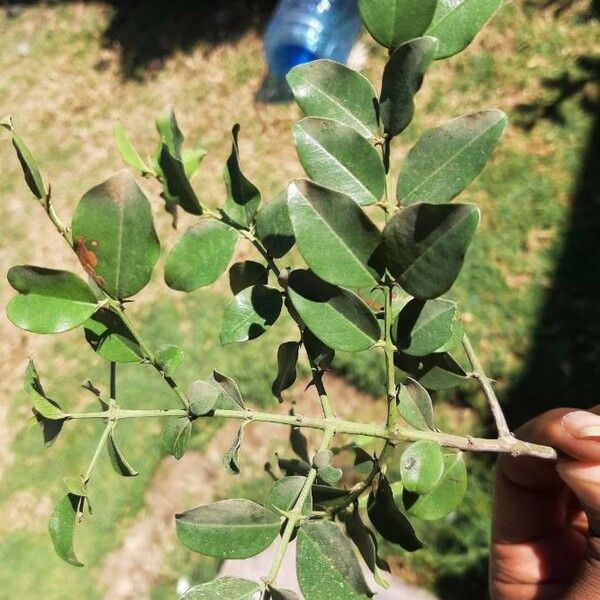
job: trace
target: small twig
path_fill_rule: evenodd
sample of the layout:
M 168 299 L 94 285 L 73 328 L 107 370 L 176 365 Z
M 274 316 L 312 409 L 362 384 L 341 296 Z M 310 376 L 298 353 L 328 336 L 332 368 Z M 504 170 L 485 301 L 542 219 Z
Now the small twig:
M 479 380 L 481 387 L 490 407 L 493 416 L 495 421 L 498 432 L 500 438 L 508 437 L 512 436 L 503 412 L 490 380 L 485 374 L 481 364 L 467 335 L 465 333 L 463 337 L 463 346 L 472 367 L 474 371 L 473 376 Z

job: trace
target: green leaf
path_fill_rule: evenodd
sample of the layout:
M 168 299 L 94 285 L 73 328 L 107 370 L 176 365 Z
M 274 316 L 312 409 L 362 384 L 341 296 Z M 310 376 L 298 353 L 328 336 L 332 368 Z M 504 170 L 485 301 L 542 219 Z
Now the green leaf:
M 400 470 L 402 482 L 404 489 L 415 494 L 425 494 L 431 491 L 437 484 L 442 476 L 444 469 L 444 459 L 441 446 L 436 442 L 428 440 L 419 440 L 407 447 L 402 454 L 400 461 Z
M 399 509 L 395 504 L 393 494 L 387 479 L 382 475 L 379 480 L 379 484 L 376 493 L 371 492 L 368 501 L 368 513 L 370 521 L 382 537 L 388 541 L 399 545 L 407 551 L 412 552 L 422 548 L 422 544 L 418 538 L 409 520 Z
M 424 520 L 436 520 L 445 517 L 459 506 L 465 496 L 467 488 L 467 473 L 462 453 L 452 453 L 444 456 L 444 471 L 438 482 L 432 490 L 423 495 L 417 496 L 409 494 L 404 494 L 403 499 L 409 513 L 415 517 Z
M 329 510 L 335 508 L 346 501 L 349 491 L 344 489 L 336 488 L 326 485 L 316 484 L 312 486 L 312 496 L 315 507 L 320 510 Z
M 166 377 L 172 377 L 177 369 L 181 364 L 184 358 L 184 352 L 180 347 L 170 344 L 166 344 L 159 348 L 156 355 L 156 363 Z
M 408 41 L 423 35 L 431 21 L 435 12 L 437 0 L 359 0 L 359 8 L 363 22 L 371 35 L 382 46 L 392 49 Z
M 342 64 L 329 60 L 322 59 L 296 66 L 290 70 L 286 77 L 298 104 L 306 116 L 313 116 L 333 119 L 353 128 L 364 137 L 369 138 L 379 135 L 376 93 L 370 81 L 362 75 Z
M 243 499 L 229 499 L 202 506 L 180 514 L 176 515 L 176 528 L 179 541 L 190 550 L 208 556 L 224 559 L 241 559 L 251 557 L 265 550 L 277 537 L 281 524 L 281 518 L 254 502 Z
M 190 181 L 194 178 L 198 171 L 201 163 L 207 153 L 205 149 L 199 148 L 195 149 L 190 149 L 182 151 L 182 160 L 184 167 L 184 171 L 186 176 Z
M 175 157 L 181 157 L 181 150 L 184 139 L 184 137 L 178 125 L 175 114 L 172 107 L 168 107 L 156 117 L 156 128 L 159 134 L 161 141 Z
M 303 334 L 303 341 L 308 358 L 312 364 L 321 369 L 327 369 L 330 365 L 335 355 L 335 351 L 322 342 L 307 328 L 305 328 Z
M 165 280 L 168 286 L 179 291 L 190 292 L 201 287 L 212 284 L 225 270 L 231 259 L 238 239 L 238 234 L 234 229 L 219 221 L 209 219 L 201 221 L 188 229 L 171 250 L 166 259 L 165 266 Z
M 426 301 L 413 299 L 406 304 L 398 315 L 393 326 L 393 339 L 399 349 L 406 354 L 414 356 L 425 356 L 435 351 L 445 343 L 452 336 L 452 328 L 456 311 L 456 303 L 446 300 L 437 299 Z
M 368 307 L 358 296 L 347 290 L 324 282 L 309 270 L 295 270 L 290 274 L 288 292 L 293 305 L 312 332 L 326 345 L 337 350 L 357 352 L 371 348 L 380 338 L 380 329 L 376 317 Z
M 117 123 L 113 130 L 115 142 L 120 155 L 123 160 L 126 163 L 143 174 L 152 173 L 152 169 L 148 166 L 146 164 L 128 137 L 121 123 Z
M 225 310 L 221 324 L 220 339 L 222 345 L 252 340 L 262 335 L 270 328 L 280 315 L 283 301 L 280 291 L 270 286 L 264 285 L 256 285 L 242 291 L 234 297 Z
M 32 400 L 34 417 L 42 429 L 43 433 L 44 442 L 47 447 L 53 443 L 61 432 L 65 419 L 56 417 L 63 412 L 58 403 L 47 397 L 44 391 L 34 364 L 32 360 L 30 360 L 24 374 L 24 387 L 26 392 L 28 392 Z M 52 415 L 53 418 L 48 418 L 44 416 L 35 408 L 36 404 L 39 406 L 44 405 L 45 412 Z
M 288 191 L 288 207 L 299 251 L 311 269 L 321 278 L 330 283 L 358 288 L 376 285 L 383 270 L 376 259 L 381 237 L 380 232 L 360 208 L 348 197 L 340 193 L 317 185 L 309 181 L 300 180 L 290 184 Z
M 194 215 L 201 215 L 203 212 L 198 198 L 185 172 L 185 165 L 179 157 L 173 155 L 165 144 L 162 144 L 158 158 L 158 165 L 162 174 L 163 196 L 168 204 L 180 205 L 187 212 Z
M 140 362 L 144 359 L 144 354 L 135 337 L 119 315 L 106 307 L 101 307 L 84 324 L 84 333 L 87 341 L 95 352 L 103 359 L 110 362 L 127 363 Z
M 134 469 L 121 452 L 114 437 L 112 430 L 109 434 L 107 441 L 107 449 L 112 466 L 117 473 L 125 477 L 133 477 L 138 475 L 138 471 Z
M 81 475 L 77 476 L 67 476 L 63 478 L 63 482 L 68 493 L 75 496 L 83 497 L 87 497 L 86 485 Z
M 373 574 L 376 582 L 383 588 L 387 588 L 389 584 L 383 580 L 379 571 L 379 566 L 385 567 L 389 570 L 386 563 L 377 556 L 377 541 L 372 531 L 365 526 L 361 518 L 356 504 L 353 511 L 345 516 L 344 521 L 347 534 L 354 543 L 359 551 L 368 568 Z
M 491 156 L 507 125 L 507 116 L 500 110 L 489 110 L 459 117 L 425 133 L 409 152 L 402 166 L 398 181 L 397 196 L 399 202 L 406 205 L 421 201 L 437 204 L 447 203 L 463 191 L 480 173 Z
M 464 382 L 466 375 L 464 370 L 450 354 L 442 352 L 430 354 L 428 356 L 416 358 L 399 352 L 395 352 L 394 359 L 395 366 L 415 379 L 424 387 L 430 390 L 435 391 L 448 389 L 456 386 Z
M 235 295 L 247 288 L 259 284 L 267 284 L 269 271 L 265 265 L 251 260 L 248 260 L 235 263 L 229 268 L 229 277 L 230 287 L 234 295 Z
M 220 395 L 217 401 L 216 408 L 223 409 L 239 410 L 245 408 L 242 396 L 237 383 L 232 379 L 216 370 L 214 370 L 210 380 L 210 382 L 217 386 L 220 392 Z
M 84 566 L 78 559 L 73 548 L 73 542 L 75 525 L 79 507 L 82 497 L 71 494 L 67 494 L 58 502 L 50 516 L 48 528 L 54 547 L 56 553 L 61 559 L 74 566 Z
M 277 358 L 278 368 L 277 375 L 271 386 L 271 390 L 274 396 L 278 398 L 281 403 L 283 400 L 281 393 L 292 386 L 296 379 L 296 368 L 300 344 L 299 342 L 288 341 L 281 344 L 278 349 L 277 354 Z
M 397 398 L 399 412 L 402 418 L 408 423 L 417 429 L 422 430 L 435 430 L 433 419 L 433 407 L 431 398 L 426 389 L 413 379 L 407 378 L 405 382 L 399 387 Z
M 46 334 L 63 332 L 80 326 L 93 314 L 97 307 L 97 299 L 89 285 L 73 273 L 33 266 L 15 266 L 9 269 L 7 276 L 9 284 L 20 293 L 10 301 L 6 310 L 8 318 L 16 326 L 27 331 Z
M 343 473 L 342 469 L 337 468 L 330 465 L 323 467 L 319 468 L 317 472 L 319 478 L 324 482 L 330 485 L 333 485 L 342 479 Z
M 163 446 L 166 452 L 178 460 L 183 456 L 189 444 L 192 426 L 190 420 L 186 417 L 181 417 L 170 421 L 163 432 L 162 441 Z
M 230 577 L 222 577 L 194 587 L 190 589 L 182 596 L 180 600 L 255 600 L 257 595 L 261 589 L 260 584 L 245 579 Z
M 452 325 L 452 330 L 450 338 L 446 341 L 443 345 L 436 349 L 437 354 L 438 353 L 448 352 L 453 350 L 462 344 L 463 339 L 465 331 L 463 326 L 460 322 L 455 320 Z
M 437 59 L 446 58 L 458 53 L 468 46 L 480 30 L 500 6 L 502 0 L 438 0 L 437 8 L 432 21 L 426 33 L 441 40 L 436 56 Z
M 236 475 L 240 473 L 239 460 L 239 454 L 243 437 L 244 423 L 238 429 L 238 431 L 231 445 L 223 457 L 223 465 L 226 471 L 231 475 Z
M 382 161 L 376 149 L 363 137 L 351 127 L 330 119 L 311 117 L 302 120 L 293 126 L 293 136 L 300 161 L 308 176 L 317 183 L 344 194 L 360 205 L 368 205 L 376 203 L 382 196 L 385 184 L 385 173 Z
M 297 539 L 296 562 L 298 581 L 305 600 L 322 600 L 326 598 L 342 598 L 346 600 L 360 600 L 371 597 L 372 593 L 364 579 L 359 563 L 349 540 L 332 521 L 307 521 L 300 526 Z
M 306 481 L 306 477 L 298 476 L 287 476 L 275 482 L 267 494 L 265 500 L 264 507 L 278 516 L 291 511 L 299 497 L 302 489 Z M 302 515 L 309 516 L 312 511 L 312 497 L 309 493 L 302 506 Z
M 237 123 L 232 130 L 232 150 L 225 167 L 223 175 L 227 192 L 227 197 L 224 209 L 225 214 L 237 224 L 247 227 L 252 224 L 256 215 L 260 202 L 261 198 L 259 190 L 246 177 L 243 173 L 240 166 L 239 159 L 238 136 L 240 127 Z
M 46 198 L 46 188 L 36 160 L 27 146 L 20 137 L 14 131 L 12 122 L 12 118 L 8 116 L 0 122 L 0 126 L 9 130 L 12 134 L 12 142 L 22 169 L 26 183 L 30 190 L 38 199 L 43 200 Z
M 421 37 L 412 40 L 398 47 L 391 56 L 384 69 L 380 102 L 381 118 L 387 133 L 392 136 L 398 135 L 409 125 L 413 118 L 415 107 L 413 97 L 420 88 L 425 73 L 434 59 L 439 42 L 434 37 Z
M 187 396 L 190 403 L 190 410 L 193 415 L 198 416 L 202 416 L 211 412 L 215 407 L 219 398 L 221 391 L 219 387 L 208 381 L 199 380 L 193 382 L 190 386 L 188 390 Z
M 284 589 L 279 589 L 269 586 L 269 594 L 270 592 L 269 600 L 300 600 L 299 596 L 294 592 L 290 590 Z
M 154 227 L 152 213 L 149 201 L 129 171 L 123 170 L 91 189 L 82 197 L 73 216 L 72 229 L 75 251 L 85 271 L 90 275 L 97 285 L 114 298 L 123 299 L 131 297 L 145 287 L 149 281 L 160 252 L 160 246 Z
M 281 258 L 292 248 L 295 242 L 294 234 L 288 211 L 287 202 L 287 188 L 261 208 L 256 217 L 256 234 L 270 255 L 275 258 Z
M 295 453 L 298 456 L 303 460 L 308 463 L 310 462 L 308 451 L 308 441 L 306 437 L 302 432 L 300 428 L 296 427 L 291 427 L 289 439 L 291 448 Z
M 430 299 L 441 295 L 449 290 L 461 270 L 467 250 L 479 222 L 480 216 L 479 209 L 473 204 L 438 205 L 421 203 L 409 206 L 399 211 L 388 223 L 383 233 L 383 253 L 387 268 L 406 292 L 420 299 Z

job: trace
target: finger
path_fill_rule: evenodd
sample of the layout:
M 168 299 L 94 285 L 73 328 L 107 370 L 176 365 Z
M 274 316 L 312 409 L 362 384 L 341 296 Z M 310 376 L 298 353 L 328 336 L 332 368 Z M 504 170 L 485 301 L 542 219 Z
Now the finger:
M 600 463 L 585 463 L 568 459 L 559 460 L 557 467 L 558 473 L 572 491 L 576 494 L 585 510 L 588 520 L 588 540 L 586 558 L 583 562 L 566 599 L 593 600 L 598 598 L 598 590 L 600 590 Z

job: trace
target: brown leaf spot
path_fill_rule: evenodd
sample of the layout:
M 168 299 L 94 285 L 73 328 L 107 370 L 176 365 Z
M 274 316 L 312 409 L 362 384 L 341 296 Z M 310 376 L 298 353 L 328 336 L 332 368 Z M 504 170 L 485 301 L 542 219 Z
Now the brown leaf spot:
M 104 279 L 96 273 L 95 269 L 97 265 L 98 261 L 96 254 L 87 248 L 83 236 L 76 236 L 74 240 L 74 250 L 83 268 L 99 287 L 104 287 L 105 283 Z M 92 240 L 91 245 L 96 247 L 98 244 L 96 240 Z

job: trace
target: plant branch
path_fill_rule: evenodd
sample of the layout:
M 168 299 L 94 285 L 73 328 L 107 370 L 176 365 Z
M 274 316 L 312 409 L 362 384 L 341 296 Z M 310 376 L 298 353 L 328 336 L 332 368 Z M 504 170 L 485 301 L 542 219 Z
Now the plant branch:
M 90 478 L 94 468 L 99 458 L 100 454 L 106 443 L 108 437 L 110 433 L 114 427 L 116 422 L 109 419 L 109 420 L 100 438 L 97 446 L 94 453 L 83 479 L 86 484 Z
M 498 432 L 500 438 L 508 437 L 512 436 L 503 412 L 497 397 L 489 379 L 485 374 L 482 366 L 466 333 L 463 335 L 463 346 L 469 361 L 474 371 L 474 376 L 479 380 L 481 387 L 490 407 Z

